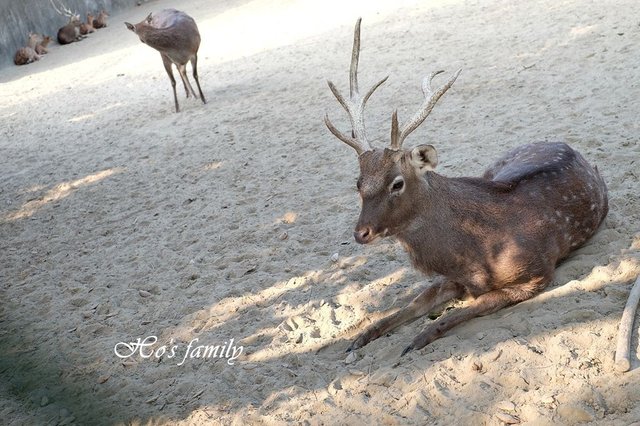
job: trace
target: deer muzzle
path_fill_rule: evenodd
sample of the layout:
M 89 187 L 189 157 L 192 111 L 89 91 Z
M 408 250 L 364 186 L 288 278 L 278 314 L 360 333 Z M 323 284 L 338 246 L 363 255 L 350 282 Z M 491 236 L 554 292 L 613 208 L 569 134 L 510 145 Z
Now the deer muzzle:
M 354 232 L 354 238 L 358 244 L 367 244 L 371 243 L 380 237 L 385 237 L 389 231 L 387 229 L 380 231 L 375 230 L 372 226 L 357 226 Z

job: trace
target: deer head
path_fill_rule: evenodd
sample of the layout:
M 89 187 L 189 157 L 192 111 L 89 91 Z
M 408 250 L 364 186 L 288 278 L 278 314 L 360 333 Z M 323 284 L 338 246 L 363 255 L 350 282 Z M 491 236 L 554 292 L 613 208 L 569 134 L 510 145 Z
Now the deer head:
M 379 81 L 363 96 L 359 94 L 357 73 L 360 45 L 360 18 L 355 25 L 350 75 L 350 99 L 345 99 L 332 82 L 328 82 L 329 88 L 347 113 L 351 121 L 352 131 L 350 137 L 337 129 L 326 114 L 325 124 L 334 136 L 354 148 L 359 158 L 360 174 L 357 185 L 362 202 L 362 207 L 359 219 L 354 232 L 354 237 L 358 243 L 364 244 L 372 242 L 378 238 L 395 234 L 410 225 L 412 216 L 421 212 L 415 207 L 419 200 L 426 196 L 427 182 L 422 178 L 426 172 L 435 169 L 438 161 L 436 149 L 430 145 L 421 145 L 409 150 L 403 149 L 402 144 L 406 137 L 418 127 L 430 113 L 439 99 L 454 83 L 461 71 L 456 71 L 446 84 L 434 91 L 431 86 L 433 78 L 444 71 L 433 72 L 423 80 L 422 88 L 425 99 L 422 105 L 410 120 L 400 127 L 398 123 L 397 110 L 392 114 L 390 147 L 382 149 L 372 148 L 366 137 L 364 118 L 364 108 L 367 101 L 373 93 L 388 77 Z

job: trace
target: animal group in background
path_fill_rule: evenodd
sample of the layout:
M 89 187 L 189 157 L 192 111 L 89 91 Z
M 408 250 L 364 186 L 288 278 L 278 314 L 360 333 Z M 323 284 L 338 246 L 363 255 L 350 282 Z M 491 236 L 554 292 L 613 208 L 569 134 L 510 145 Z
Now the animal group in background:
M 165 9 L 154 15 L 150 14 L 142 21 L 136 24 L 125 23 L 128 29 L 135 33 L 143 43 L 159 51 L 166 71 L 170 79 L 174 96 L 175 110 L 179 113 L 179 105 L 176 90 L 176 81 L 173 75 L 172 64 L 175 64 L 184 86 L 187 98 L 191 95 L 198 97 L 191 85 L 186 73 L 186 63 L 191 62 L 194 77 L 198 90 L 200 99 L 206 104 L 206 100 L 200 87 L 197 70 L 197 54 L 201 39 L 195 20 L 184 12 L 173 9 Z
M 29 33 L 26 46 L 18 49 L 14 57 L 14 63 L 17 65 L 24 65 L 40 59 L 42 55 L 48 53 L 47 46 L 51 40 L 49 36 L 42 35 L 33 33 Z
M 72 12 L 60 2 L 56 5 L 53 0 L 49 0 L 56 12 L 60 15 L 68 18 L 68 22 L 58 30 L 56 37 L 59 44 L 63 45 L 82 40 L 87 35 L 96 31 L 96 28 L 107 28 L 109 15 L 106 10 L 102 10 L 95 18 L 91 12 L 87 13 L 87 18 L 86 22 L 81 22 L 79 14 Z M 28 41 L 26 46 L 18 49 L 15 54 L 13 62 L 17 65 L 24 65 L 39 60 L 43 54 L 47 53 L 47 46 L 52 37 L 31 33 L 29 33 Z
M 367 244 L 386 236 L 393 236 L 402 243 L 414 266 L 423 273 L 440 275 L 407 306 L 373 324 L 354 340 L 347 350 L 358 349 L 403 324 L 434 311 L 452 299 L 472 299 L 466 306 L 447 312 L 428 325 L 406 348 L 402 355 L 413 349 L 419 349 L 439 338 L 458 324 L 531 298 L 551 282 L 556 265 L 588 240 L 597 230 L 608 212 L 607 188 L 600 174 L 580 154 L 564 143 L 535 143 L 514 148 L 488 168 L 482 177 L 449 178 L 433 172 L 439 162 L 436 148 L 426 144 L 407 149 L 402 147 L 403 142 L 428 116 L 441 96 L 450 88 L 459 75 L 457 70 L 441 88 L 432 89 L 432 79 L 441 72 L 431 73 L 423 82 L 424 102 L 412 118 L 400 127 L 396 111 L 392 115 L 390 147 L 381 149 L 370 146 L 365 130 L 364 107 L 371 94 L 387 79 L 381 80 L 362 96 L 358 91 L 357 73 L 360 45 L 360 19 L 355 29 L 350 76 L 350 96 L 346 99 L 330 81 L 329 87 L 350 118 L 353 132 L 346 134 L 337 129 L 326 115 L 325 123 L 333 135 L 356 150 L 359 159 L 360 173 L 357 186 L 362 202 L 361 212 L 354 233 L 357 243 Z
M 59 29 L 57 35 L 58 42 L 62 45 L 67 44 L 84 39 L 86 35 L 94 32 L 98 29 L 107 27 L 107 19 L 109 16 L 106 10 L 102 10 L 96 18 L 91 12 L 87 12 L 87 18 L 86 22 L 82 22 L 79 14 L 73 12 L 59 0 L 57 6 L 54 2 L 54 0 L 50 0 L 51 5 L 58 14 L 69 19 L 68 23 Z

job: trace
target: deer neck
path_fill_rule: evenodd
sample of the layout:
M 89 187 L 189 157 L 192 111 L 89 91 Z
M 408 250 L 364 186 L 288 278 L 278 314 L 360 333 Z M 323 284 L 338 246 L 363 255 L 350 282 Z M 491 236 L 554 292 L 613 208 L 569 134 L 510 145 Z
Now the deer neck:
M 468 228 L 483 229 L 491 224 L 482 223 L 482 215 L 470 215 L 465 214 L 483 205 L 493 204 L 491 187 L 484 179 L 464 178 L 448 178 L 433 172 L 427 171 L 415 197 L 415 208 L 407 224 L 396 236 L 407 252 L 416 268 L 427 274 L 435 272 L 446 275 L 463 266 L 457 264 L 461 254 L 473 248 L 477 241 L 468 233 Z

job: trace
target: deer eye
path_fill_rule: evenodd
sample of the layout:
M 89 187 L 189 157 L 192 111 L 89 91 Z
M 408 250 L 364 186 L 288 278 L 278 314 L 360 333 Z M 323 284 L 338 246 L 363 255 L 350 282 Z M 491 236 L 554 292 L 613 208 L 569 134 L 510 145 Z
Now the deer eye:
M 397 192 L 401 191 L 404 187 L 404 180 L 402 176 L 397 176 L 394 180 L 390 186 L 390 191 L 393 192 Z

